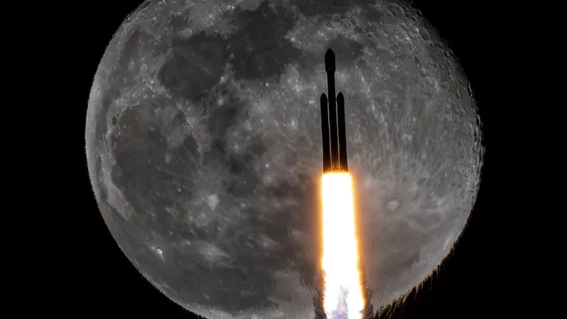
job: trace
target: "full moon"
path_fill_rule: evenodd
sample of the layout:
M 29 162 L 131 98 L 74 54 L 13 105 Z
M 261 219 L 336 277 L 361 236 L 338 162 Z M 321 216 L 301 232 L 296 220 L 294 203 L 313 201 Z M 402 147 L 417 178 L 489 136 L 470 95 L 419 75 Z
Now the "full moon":
M 322 160 L 319 97 L 327 89 L 323 55 L 331 47 L 336 56 L 336 89 L 345 95 L 347 141 L 350 171 L 353 175 L 362 273 L 375 310 L 404 296 L 433 272 L 449 252 L 464 228 L 476 197 L 483 154 L 477 110 L 467 80 L 454 56 L 420 14 L 404 2 L 381 0 L 151 0 L 145 2 L 124 21 L 108 45 L 95 76 L 90 95 L 86 123 L 86 148 L 90 178 L 99 208 L 112 236 L 130 261 L 157 289 L 185 309 L 210 319 L 313 319 L 321 252 L 320 195 Z

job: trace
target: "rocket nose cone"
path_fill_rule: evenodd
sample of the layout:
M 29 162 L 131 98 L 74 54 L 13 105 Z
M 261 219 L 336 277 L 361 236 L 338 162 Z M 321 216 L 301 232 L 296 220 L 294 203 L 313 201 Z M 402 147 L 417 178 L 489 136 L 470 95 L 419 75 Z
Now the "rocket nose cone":
M 329 71 L 334 72 L 335 70 L 335 57 L 334 52 L 330 49 L 328 49 L 325 55 L 325 67 L 326 71 Z
M 320 99 L 321 103 L 327 104 L 325 103 L 327 103 L 327 97 L 325 93 L 322 93 Z

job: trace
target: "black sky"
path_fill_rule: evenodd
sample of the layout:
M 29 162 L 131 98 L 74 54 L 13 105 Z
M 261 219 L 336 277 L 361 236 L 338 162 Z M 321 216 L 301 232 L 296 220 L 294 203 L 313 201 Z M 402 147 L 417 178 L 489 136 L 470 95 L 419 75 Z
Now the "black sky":
M 498 49 L 505 40 L 503 25 L 494 8 L 493 2 L 468 0 L 420 0 L 413 2 L 441 33 L 457 56 L 470 82 L 479 107 L 484 129 L 485 161 L 478 200 L 468 226 L 454 252 L 435 276 L 425 283 L 423 291 L 411 295 L 406 307 L 390 312 L 391 318 L 495 318 L 507 316 L 518 300 L 507 300 L 512 290 L 505 278 L 504 258 L 500 241 L 503 216 L 495 199 L 497 174 L 492 149 L 499 126 L 497 113 L 503 111 L 498 108 L 496 96 L 503 70 L 498 68 L 500 61 L 507 58 L 509 53 Z M 124 316 L 131 318 L 159 316 L 163 318 L 192 318 L 190 314 L 166 298 L 139 274 L 122 253 L 109 233 L 97 208 L 88 177 L 84 155 L 77 154 L 79 182 L 76 199 L 85 205 L 77 209 L 74 221 L 75 242 L 81 243 L 82 249 L 74 251 L 74 258 L 62 266 L 64 271 L 60 294 L 52 307 L 57 310 L 52 314 L 77 314 L 97 316 Z M 77 120 L 72 125 L 72 134 L 76 135 L 77 143 L 84 143 L 84 119 L 92 78 L 109 41 L 123 20 L 142 1 L 126 0 L 99 0 L 69 26 L 68 31 L 82 34 L 73 40 L 80 51 L 72 56 L 79 62 L 74 73 L 75 94 L 80 98 L 73 103 L 82 103 L 84 108 L 74 107 L 70 111 Z

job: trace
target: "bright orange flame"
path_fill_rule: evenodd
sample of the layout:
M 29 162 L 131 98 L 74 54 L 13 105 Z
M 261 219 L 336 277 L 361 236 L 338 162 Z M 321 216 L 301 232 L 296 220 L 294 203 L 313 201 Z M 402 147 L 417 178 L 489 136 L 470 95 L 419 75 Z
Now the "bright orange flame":
M 333 172 L 324 174 L 322 178 L 323 243 L 323 249 L 322 268 L 324 272 L 324 309 L 329 319 L 337 318 L 360 319 L 365 305 L 359 267 L 359 261 L 358 244 L 355 223 L 355 217 L 353 183 L 351 175 L 346 172 Z

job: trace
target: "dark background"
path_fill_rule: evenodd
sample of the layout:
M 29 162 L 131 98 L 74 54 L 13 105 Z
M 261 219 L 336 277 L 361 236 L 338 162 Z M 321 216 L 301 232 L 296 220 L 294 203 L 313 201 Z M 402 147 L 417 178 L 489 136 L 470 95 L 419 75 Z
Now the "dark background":
M 479 107 L 484 129 L 485 161 L 478 199 L 469 223 L 453 253 L 445 262 L 440 271 L 424 284 L 423 289 L 417 293 L 412 293 L 403 307 L 391 310 L 382 317 L 401 318 L 463 318 L 508 317 L 522 299 L 511 299 L 512 287 L 508 281 L 509 271 L 501 241 L 504 215 L 498 200 L 497 175 L 494 152 L 496 137 L 501 127 L 498 120 L 505 107 L 500 105 L 504 63 L 511 53 L 505 49 L 509 25 L 504 22 L 494 3 L 470 0 L 420 0 L 413 2 L 440 32 L 458 58 L 470 82 Z M 72 258 L 58 266 L 60 282 L 57 286 L 60 291 L 50 304 L 55 314 L 63 313 L 72 315 L 117 316 L 125 315 L 132 318 L 158 315 L 164 318 L 193 318 L 191 314 L 169 300 L 141 276 L 122 253 L 108 231 L 98 210 L 88 177 L 84 147 L 84 121 L 91 84 L 99 62 L 112 36 L 126 16 L 138 6 L 141 0 L 100 0 L 82 9 L 82 13 L 65 24 L 65 33 L 81 33 L 80 37 L 71 37 L 67 45 L 76 48 L 69 57 L 80 63 L 73 66 L 72 75 L 67 81 L 72 90 L 73 103 L 81 105 L 68 108 L 69 118 L 77 118 L 67 126 L 81 149 L 71 158 L 80 170 L 77 174 L 80 183 L 71 190 L 74 200 L 81 203 L 74 214 L 72 235 L 75 243 L 82 245 L 82 249 L 74 249 Z

